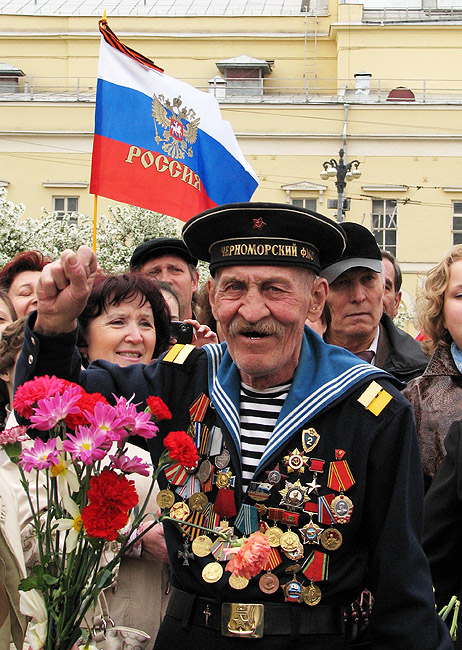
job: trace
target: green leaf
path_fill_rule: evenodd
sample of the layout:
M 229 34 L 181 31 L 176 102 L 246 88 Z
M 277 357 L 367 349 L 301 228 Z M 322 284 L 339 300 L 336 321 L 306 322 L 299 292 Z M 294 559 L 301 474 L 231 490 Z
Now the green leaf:
M 39 589 L 39 583 L 40 581 L 35 577 L 32 576 L 21 580 L 18 587 L 20 591 L 28 591 L 32 589 Z

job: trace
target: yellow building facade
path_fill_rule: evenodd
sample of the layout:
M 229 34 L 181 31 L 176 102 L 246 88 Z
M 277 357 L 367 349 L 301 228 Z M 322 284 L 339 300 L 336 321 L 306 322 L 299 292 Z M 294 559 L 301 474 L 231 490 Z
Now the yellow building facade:
M 336 178 L 322 179 L 323 163 L 339 159 L 340 148 L 345 151 L 345 162 L 356 160 L 362 175 L 346 184 L 349 206 L 345 218 L 359 222 L 373 230 L 379 243 L 395 253 L 404 271 L 404 306 L 412 313 L 421 276 L 455 243 L 462 242 L 462 82 L 459 74 L 462 44 L 462 8 L 401 9 L 325 0 L 276 0 L 271 4 L 262 0 L 232 0 L 227 5 L 176 0 L 128 0 L 107 8 L 109 25 L 124 43 L 148 56 L 171 75 L 218 96 L 223 117 L 231 122 L 242 150 L 261 180 L 253 200 L 300 202 L 336 219 Z M 7 187 L 9 200 L 25 204 L 27 217 L 39 217 L 41 209 L 93 213 L 93 198 L 89 193 L 89 184 L 99 44 L 98 19 L 101 5 L 86 0 L 78 6 L 67 0 L 58 5 L 49 0 L 0 4 L 0 184 Z M 101 212 L 112 201 L 100 199 Z

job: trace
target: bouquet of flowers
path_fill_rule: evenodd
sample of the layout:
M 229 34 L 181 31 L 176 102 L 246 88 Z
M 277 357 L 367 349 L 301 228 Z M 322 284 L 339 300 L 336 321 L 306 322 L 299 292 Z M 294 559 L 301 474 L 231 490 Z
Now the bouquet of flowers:
M 139 504 L 134 482 L 128 477 L 134 473 L 149 476 L 151 469 L 140 457 L 127 455 L 127 442 L 134 436 L 150 439 L 158 432 L 157 421 L 172 418 L 166 405 L 157 397 L 148 397 L 146 410 L 139 413 L 131 399 L 115 398 L 115 406 L 111 406 L 103 396 L 97 393 L 89 394 L 76 384 L 54 377 L 37 377 L 17 389 L 14 401 L 15 412 L 29 419 L 35 429 L 46 433 L 32 441 L 25 436 L 26 427 L 15 427 L 0 434 L 0 443 L 17 466 L 29 505 L 38 547 L 39 563 L 33 567 L 31 575 L 20 583 L 21 610 L 32 619 L 27 631 L 27 639 L 33 650 L 69 650 L 82 637 L 84 647 L 88 647 L 91 640 L 91 610 L 102 590 L 110 585 L 122 556 L 158 521 L 167 515 L 158 516 L 140 526 L 147 516 L 146 506 L 159 472 L 175 462 L 191 468 L 198 460 L 197 450 L 191 438 L 183 431 L 170 433 L 164 440 L 165 449 L 152 473 L 150 490 L 143 504 Z M 120 543 L 120 549 L 108 564 L 102 565 L 101 560 L 105 544 L 116 540 Z

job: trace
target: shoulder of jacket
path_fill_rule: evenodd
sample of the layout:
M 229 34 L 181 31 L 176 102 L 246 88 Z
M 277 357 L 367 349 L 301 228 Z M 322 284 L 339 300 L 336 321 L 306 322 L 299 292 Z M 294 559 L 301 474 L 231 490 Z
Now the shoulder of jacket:
M 162 364 L 169 366 L 178 368 L 180 367 L 185 370 L 188 371 L 193 368 L 201 355 L 205 353 L 200 349 L 191 344 L 175 344 L 160 360 Z
M 377 417 L 383 412 L 392 401 L 394 396 L 389 392 L 379 383 L 375 380 L 373 380 L 361 391 L 357 401 L 365 410 Z

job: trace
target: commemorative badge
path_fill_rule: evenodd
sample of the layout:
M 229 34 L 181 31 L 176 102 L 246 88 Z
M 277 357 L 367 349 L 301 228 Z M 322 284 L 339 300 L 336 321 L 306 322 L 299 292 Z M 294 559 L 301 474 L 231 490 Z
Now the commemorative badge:
M 313 427 L 308 428 L 302 431 L 302 445 L 304 452 L 308 453 L 314 449 L 319 442 L 320 436 Z
M 320 538 L 321 544 L 326 550 L 333 551 L 337 550 L 342 545 L 343 537 L 340 531 L 333 527 L 329 527 L 323 531 Z
M 284 598 L 285 602 L 301 602 L 302 596 L 302 584 L 294 576 L 293 579 L 284 584 L 282 587 L 284 594 Z

